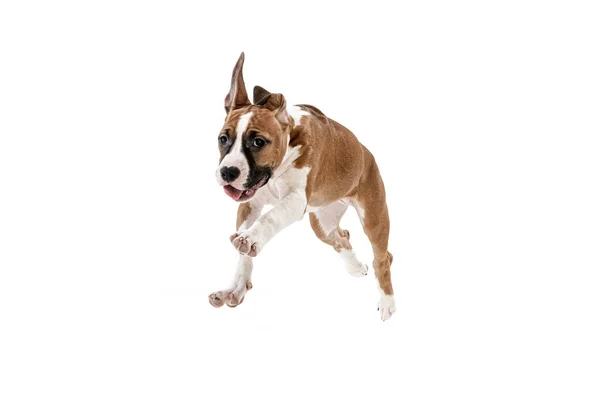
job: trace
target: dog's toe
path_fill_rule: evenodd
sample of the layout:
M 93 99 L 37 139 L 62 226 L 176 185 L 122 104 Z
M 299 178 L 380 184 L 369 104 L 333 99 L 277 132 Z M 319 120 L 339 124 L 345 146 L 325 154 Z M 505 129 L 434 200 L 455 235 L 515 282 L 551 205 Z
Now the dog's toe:
M 232 307 L 236 307 L 242 303 L 245 297 L 246 296 L 241 296 L 237 293 L 236 292 L 232 292 L 229 296 L 226 301 L 227 306 Z
M 237 249 L 239 253 L 243 255 L 247 255 L 253 257 L 257 256 L 261 249 L 259 242 L 250 234 L 251 233 L 246 232 L 245 233 L 235 234 L 231 236 L 233 246 Z
M 213 293 L 208 296 L 209 301 L 211 305 L 217 308 L 223 306 L 226 298 L 230 295 L 227 293 L 223 291 L 219 291 Z

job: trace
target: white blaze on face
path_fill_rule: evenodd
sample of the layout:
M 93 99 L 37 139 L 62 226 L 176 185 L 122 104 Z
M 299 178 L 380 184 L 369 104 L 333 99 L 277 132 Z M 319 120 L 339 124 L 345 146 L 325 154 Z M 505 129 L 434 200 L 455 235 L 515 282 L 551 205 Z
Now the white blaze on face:
M 242 140 L 243 142 L 243 134 L 246 130 L 253 113 L 252 111 L 241 116 L 236 126 L 235 139 L 234 143 L 228 154 L 224 157 L 219 166 L 216 173 L 219 184 L 224 185 L 228 184 L 240 190 L 244 190 L 243 186 L 247 181 L 249 173 L 249 166 L 248 161 L 243 151 Z M 231 182 L 225 182 L 221 177 L 220 170 L 225 167 L 235 167 L 239 169 L 240 173 L 237 179 Z

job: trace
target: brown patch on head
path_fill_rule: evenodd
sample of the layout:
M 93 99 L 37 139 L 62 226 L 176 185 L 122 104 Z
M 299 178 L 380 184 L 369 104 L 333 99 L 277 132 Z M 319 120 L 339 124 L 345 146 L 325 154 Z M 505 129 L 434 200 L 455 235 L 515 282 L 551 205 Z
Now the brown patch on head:
M 268 167 L 274 170 L 280 165 L 286 152 L 288 141 L 288 129 L 287 125 L 282 125 L 277 119 L 272 111 L 266 108 L 254 106 L 250 109 L 253 113 L 244 136 L 246 142 L 250 143 L 257 138 L 261 138 L 265 140 L 266 144 L 258 150 L 251 148 L 250 153 L 257 167 Z
M 259 86 L 254 86 L 254 101 L 256 105 L 263 107 L 273 112 L 274 116 L 279 122 L 281 124 L 285 126 L 290 125 L 291 121 L 286 109 L 286 102 L 284 96 L 278 93 L 271 93 L 265 89 Z
M 238 123 L 241 117 L 251 112 L 252 115 L 248 122 L 247 128 L 242 135 L 242 149 L 246 155 L 251 168 L 258 167 L 276 169 L 281 163 L 286 152 L 289 132 L 288 125 L 284 125 L 279 122 L 272 111 L 264 107 L 258 106 L 249 106 L 239 109 L 233 110 L 228 114 L 220 135 L 226 134 L 230 139 L 230 147 L 220 145 L 221 159 L 227 154 L 234 141 L 238 140 L 236 131 Z M 264 140 L 264 144 L 259 148 L 255 144 L 261 144 L 261 140 Z M 257 143 L 254 142 L 259 139 Z
M 248 113 L 253 112 L 241 137 L 241 149 L 248 162 L 249 170 L 245 187 L 251 188 L 264 182 L 269 179 L 275 169 L 280 165 L 287 150 L 288 138 L 291 119 L 286 110 L 286 102 L 283 95 L 270 92 L 259 86 L 254 87 L 254 95 L 255 105 L 251 104 L 247 94 L 243 78 L 244 53 L 241 54 L 233 70 L 230 90 L 225 99 L 225 109 L 227 113 L 224 125 L 219 135 L 219 148 L 221 155 L 221 161 L 232 149 L 238 138 L 237 126 L 240 118 Z
M 259 187 L 264 184 L 281 164 L 287 149 L 291 119 L 286 110 L 286 102 L 283 95 L 270 92 L 263 88 L 258 86 L 254 88 L 255 105 L 246 104 L 247 97 L 241 74 L 241 67 L 243 63 L 243 54 L 233 70 L 232 87 L 226 99 L 226 108 L 228 112 L 224 125 L 219 136 L 220 142 L 223 135 L 227 138 L 219 146 L 222 160 L 233 147 L 238 138 L 237 126 L 242 116 L 252 113 L 246 128 L 241 137 L 241 150 L 248 161 L 249 173 L 244 187 L 250 188 Z M 234 102 L 230 101 L 240 94 L 244 94 L 241 99 Z M 243 106 L 237 106 L 240 101 Z

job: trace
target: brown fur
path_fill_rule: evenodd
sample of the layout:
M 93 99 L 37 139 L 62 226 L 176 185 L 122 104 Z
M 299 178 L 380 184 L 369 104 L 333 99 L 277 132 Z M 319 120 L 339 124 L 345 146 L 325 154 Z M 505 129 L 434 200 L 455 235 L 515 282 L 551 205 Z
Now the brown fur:
M 288 135 L 290 147 L 301 146 L 299 158 L 292 164 L 297 168 L 310 167 L 306 190 L 307 203 L 313 207 L 323 207 L 347 197 L 364 210 L 363 228 L 371 243 L 374 255 L 373 266 L 382 291 L 388 295 L 393 294 L 390 271 L 392 256 L 388 251 L 389 219 L 384 185 L 373 155 L 357 139 L 351 131 L 335 121 L 328 118 L 317 108 L 309 105 L 299 106 L 310 115 L 302 116 L 300 125 L 295 127 L 285 108 L 285 100 L 282 94 L 273 94 L 258 86 L 254 91 L 255 105 L 251 105 L 244 88 L 242 75 L 243 53 L 235 67 L 232 79 L 232 88 L 226 98 L 225 108 L 229 110 L 223 131 L 234 132 L 239 118 L 250 111 L 255 112 L 244 135 L 257 134 L 273 142 L 254 156 L 257 165 L 271 167 L 275 170 L 281 163 L 286 151 Z M 311 226 L 319 238 L 339 252 L 342 248 L 351 249 L 348 232 L 338 228 L 329 235 L 325 235 L 314 212 L 310 215 Z M 238 209 L 237 228 L 244 222 L 250 213 L 250 205 L 243 203 Z
M 315 207 L 325 206 L 344 198 L 352 198 L 364 211 L 363 228 L 372 245 L 374 256 L 373 266 L 381 288 L 385 294 L 393 294 L 390 272 L 391 255 L 388 251 L 389 221 L 384 185 L 374 158 L 367 148 L 363 146 L 349 130 L 340 124 L 328 118 L 315 107 L 303 105 L 302 108 L 311 114 L 303 117 L 301 125 L 292 129 L 290 146 L 302 145 L 301 155 L 293 166 L 300 168 L 307 166 L 311 167 L 306 192 L 309 205 Z M 331 238 L 323 239 L 321 229 L 315 229 L 315 217 L 311 214 L 311 225 L 320 239 L 333 246 L 339 252 L 341 247 L 351 249 L 349 242 L 341 233 L 339 226 Z
M 236 229 L 237 230 L 239 230 L 244 221 L 247 219 L 251 212 L 252 208 L 250 204 L 251 203 L 241 203 L 238 208 L 237 216 Z
M 265 147 L 258 152 L 254 153 L 254 160 L 258 166 L 268 166 L 274 169 L 281 164 L 286 151 L 288 126 L 284 126 L 273 117 L 273 112 L 263 107 L 253 105 L 238 109 L 233 110 L 228 114 L 220 134 L 226 133 L 235 136 L 235 130 L 240 118 L 245 114 L 253 111 L 253 115 L 249 122 L 247 130 L 243 135 L 243 141 L 252 135 L 272 141 L 271 145 Z M 224 156 L 224 149 L 220 147 L 221 155 L 221 160 Z

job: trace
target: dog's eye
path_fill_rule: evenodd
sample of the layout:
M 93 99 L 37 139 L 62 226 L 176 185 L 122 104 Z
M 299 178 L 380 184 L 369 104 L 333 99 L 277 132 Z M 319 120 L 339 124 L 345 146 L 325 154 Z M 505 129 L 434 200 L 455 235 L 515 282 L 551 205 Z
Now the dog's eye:
M 266 141 L 263 139 L 259 138 L 255 138 L 253 142 L 253 146 L 259 148 L 263 147 L 265 145 Z
M 222 146 L 223 145 L 227 144 L 228 140 L 228 139 L 226 135 L 221 135 L 219 138 L 219 142 Z

